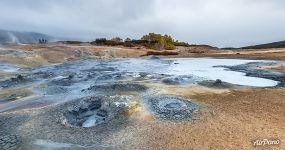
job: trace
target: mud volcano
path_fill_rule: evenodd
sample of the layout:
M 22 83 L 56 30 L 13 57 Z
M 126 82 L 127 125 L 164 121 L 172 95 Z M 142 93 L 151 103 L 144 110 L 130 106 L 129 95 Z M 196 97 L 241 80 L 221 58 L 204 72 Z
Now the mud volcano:
M 193 112 L 198 109 L 198 105 L 188 100 L 172 96 L 159 96 L 157 97 L 153 97 L 148 99 L 150 108 L 156 117 L 159 118 L 169 120 L 174 120 L 191 119 L 192 117 Z
M 92 127 L 103 123 L 111 120 L 119 116 L 119 114 L 127 108 L 127 101 L 130 100 L 126 97 L 118 97 L 95 96 L 91 97 L 87 97 L 73 102 L 67 106 L 67 108 L 60 118 L 62 124 L 74 127 Z

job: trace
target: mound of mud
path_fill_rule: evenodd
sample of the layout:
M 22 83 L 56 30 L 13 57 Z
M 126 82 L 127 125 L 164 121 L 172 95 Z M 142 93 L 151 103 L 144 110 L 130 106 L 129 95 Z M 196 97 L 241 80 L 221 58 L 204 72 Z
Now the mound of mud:
M 22 75 L 18 75 L 15 77 L 13 77 L 9 79 L 4 81 L 0 81 L 0 87 L 5 88 L 7 88 L 15 86 L 22 84 L 24 84 L 31 81 L 32 80 Z
M 233 66 L 214 66 L 217 67 L 223 67 L 228 69 L 232 71 L 236 71 L 245 73 L 246 75 L 246 76 L 262 78 L 268 79 L 272 80 L 277 81 L 279 82 L 277 86 L 278 87 L 285 87 L 285 75 L 282 73 L 276 71 L 268 70 L 259 69 L 262 68 L 264 66 L 270 66 L 275 64 L 271 62 L 250 62 L 250 63 Z
M 86 128 L 95 126 L 111 120 L 119 116 L 128 106 L 128 102 L 133 99 L 130 97 L 124 96 L 126 97 L 120 96 L 109 97 L 103 96 L 94 96 L 90 97 L 87 97 L 68 104 L 61 117 L 59 117 L 62 124 L 71 126 L 76 127 L 82 127 Z
M 202 80 L 197 77 L 191 76 L 177 76 L 175 77 L 171 77 L 165 78 L 161 81 L 165 84 L 170 85 L 174 85 L 189 84 L 193 84 L 200 80 Z
M 115 68 L 106 66 L 107 65 L 101 64 L 101 66 L 93 67 L 89 69 L 81 70 L 84 72 L 114 72 L 115 70 Z
M 70 86 L 76 81 L 73 80 L 73 76 L 71 76 L 64 78 L 60 78 L 52 80 L 49 84 L 50 85 L 65 86 Z
M 90 91 L 101 92 L 105 92 L 109 93 L 112 92 L 139 92 L 146 91 L 148 88 L 146 86 L 138 84 L 132 83 L 114 83 L 116 84 L 111 84 L 95 85 L 90 87 L 86 90 L 82 90 L 85 91 Z
M 222 80 L 218 79 L 216 81 L 212 80 L 207 80 L 199 82 L 198 83 L 199 85 L 211 88 L 225 89 L 230 88 L 236 87 L 238 85 L 229 84 L 231 83 L 223 82 Z
M 173 96 L 159 96 L 155 97 L 152 97 L 147 99 L 149 107 L 156 117 L 159 118 L 167 120 L 183 120 L 191 119 L 192 117 L 193 112 L 198 109 L 198 105 L 188 100 L 180 98 Z
M 66 93 L 69 91 L 68 88 L 67 88 L 63 86 L 50 86 L 45 90 L 44 94 L 47 95 L 55 95 L 59 94 Z
M 153 55 L 150 57 L 148 58 L 150 59 L 159 60 L 160 58 L 160 57 Z
M 128 76 L 133 80 L 139 81 L 148 80 L 161 80 L 162 78 L 169 77 L 169 75 L 162 74 L 150 73 L 144 72 L 141 72 L 137 73 L 130 73 L 126 76 Z
M 113 73 L 111 74 L 106 74 L 100 75 L 97 79 L 97 81 L 106 81 L 110 80 L 115 81 L 124 79 L 123 75 L 119 73 Z
M 40 72 L 36 72 L 30 76 L 33 78 L 38 79 L 48 79 L 56 76 L 55 75 L 53 72 L 49 71 L 43 72 L 45 71 L 38 71 Z

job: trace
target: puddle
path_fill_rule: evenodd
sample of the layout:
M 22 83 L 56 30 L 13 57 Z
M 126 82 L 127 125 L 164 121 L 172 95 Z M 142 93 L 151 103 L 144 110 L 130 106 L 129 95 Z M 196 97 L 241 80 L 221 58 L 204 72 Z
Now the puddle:
M 161 59 L 157 60 L 139 59 L 130 59 L 124 60 L 117 62 L 121 71 L 138 72 L 146 72 L 153 73 L 170 75 L 175 76 L 194 76 L 206 79 L 207 80 L 215 80 L 219 79 L 226 82 L 233 84 L 248 86 L 263 87 L 268 87 L 275 86 L 279 83 L 273 80 L 255 77 L 246 76 L 246 73 L 234 71 L 230 71 L 223 67 L 214 67 L 216 66 L 220 66 L 224 65 L 229 66 L 234 66 L 248 63 L 253 62 L 273 62 L 275 61 L 255 60 L 228 59 L 197 58 L 177 58 L 175 59 Z

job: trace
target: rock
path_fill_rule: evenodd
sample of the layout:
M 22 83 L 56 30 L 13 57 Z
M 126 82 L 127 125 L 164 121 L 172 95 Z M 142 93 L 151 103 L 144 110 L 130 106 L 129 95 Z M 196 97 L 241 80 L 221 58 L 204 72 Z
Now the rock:
M 74 84 L 74 80 L 73 82 L 72 79 L 74 77 L 69 76 L 71 77 L 63 78 L 56 79 L 52 80 L 49 84 L 48 82 L 48 85 L 52 86 L 56 86 L 54 85 L 59 86 L 70 86 Z
M 215 111 L 210 111 L 211 115 L 214 116 L 216 115 Z
M 146 91 L 148 88 L 146 86 L 138 84 L 132 83 L 116 83 L 114 84 L 109 84 L 95 85 L 88 88 L 87 89 L 87 90 L 84 89 L 83 91 L 88 91 L 103 92 L 107 94 L 111 94 L 113 92 L 135 92 Z
M 153 55 L 149 58 L 152 59 L 161 59 L 157 56 Z
M 218 79 L 217 78 L 214 84 L 217 85 L 221 85 L 223 83 L 222 80 Z
M 19 80 L 23 80 L 25 78 L 21 75 L 18 75 L 17 78 Z
M 66 78 L 70 80 L 74 78 L 74 75 L 70 75 Z
M 98 116 L 103 117 L 107 117 L 108 116 L 108 112 L 105 110 L 100 110 L 95 114 Z

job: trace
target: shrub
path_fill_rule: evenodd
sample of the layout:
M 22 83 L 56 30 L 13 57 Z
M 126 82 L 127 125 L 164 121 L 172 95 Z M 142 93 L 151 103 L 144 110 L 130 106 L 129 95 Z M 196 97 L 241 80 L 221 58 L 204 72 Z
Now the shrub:
M 64 44 L 81 44 L 85 42 L 80 41 L 59 41 L 62 42 Z
M 105 45 L 107 43 L 107 39 L 105 38 L 100 38 L 96 39 L 96 40 L 91 42 L 91 44 L 96 45 Z
M 147 34 L 149 35 L 145 35 L 140 39 L 146 41 L 146 45 L 145 46 L 152 49 L 156 49 L 159 50 L 164 49 L 171 50 L 175 49 L 174 41 L 171 36 L 167 35 L 164 35 L 164 36 L 160 34 L 152 33 Z
M 116 38 L 112 38 L 111 40 L 107 40 L 106 38 L 99 38 L 92 42 L 91 43 L 91 44 L 96 45 L 105 45 L 110 46 L 123 45 L 122 39 L 118 37 L 114 37 Z
M 146 35 L 145 35 L 139 40 L 131 40 L 130 38 L 126 38 L 124 41 L 119 37 L 115 37 L 109 40 L 105 38 L 99 38 L 92 42 L 90 43 L 96 45 L 101 45 L 114 46 L 121 45 L 126 47 L 143 46 L 151 49 L 160 50 L 172 50 L 176 48 L 176 46 L 191 46 L 187 43 L 183 42 L 179 42 L 178 40 L 174 41 L 174 39 L 169 35 L 163 35 L 154 33 L 150 33 Z
M 124 41 L 119 37 L 115 37 L 111 39 L 111 41 L 119 43 Z
M 129 38 L 126 38 L 125 41 L 126 42 L 130 42 L 133 41 Z
M 191 45 L 185 42 L 181 42 L 177 40 L 174 42 L 175 47 L 176 46 L 180 46 L 189 47 Z

